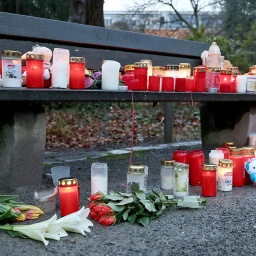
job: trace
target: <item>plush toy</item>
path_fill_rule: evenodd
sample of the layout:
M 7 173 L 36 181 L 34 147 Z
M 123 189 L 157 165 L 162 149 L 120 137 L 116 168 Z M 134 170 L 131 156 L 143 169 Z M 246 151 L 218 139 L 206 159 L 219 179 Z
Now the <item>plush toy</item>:
M 249 159 L 246 163 L 245 161 L 245 169 L 249 175 L 251 180 L 255 185 L 256 183 L 256 158 L 251 158 L 253 159 Z

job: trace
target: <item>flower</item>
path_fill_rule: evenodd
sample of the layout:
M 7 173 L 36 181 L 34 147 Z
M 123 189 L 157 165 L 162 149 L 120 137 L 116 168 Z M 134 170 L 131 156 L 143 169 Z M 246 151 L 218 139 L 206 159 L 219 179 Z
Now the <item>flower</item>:
M 91 203 L 92 202 L 99 201 L 103 199 L 104 198 L 104 194 L 100 192 L 97 193 L 92 195 L 91 195 L 89 199 Z
M 91 209 L 90 213 L 90 217 L 96 220 L 97 221 L 99 221 L 100 218 L 108 216 L 113 216 L 115 214 L 115 210 L 114 212 L 111 207 L 103 203 L 101 203 L 97 205 Z
M 99 219 L 99 223 L 105 226 L 109 226 L 115 224 L 116 220 L 116 217 L 114 216 L 107 216 L 103 217 Z

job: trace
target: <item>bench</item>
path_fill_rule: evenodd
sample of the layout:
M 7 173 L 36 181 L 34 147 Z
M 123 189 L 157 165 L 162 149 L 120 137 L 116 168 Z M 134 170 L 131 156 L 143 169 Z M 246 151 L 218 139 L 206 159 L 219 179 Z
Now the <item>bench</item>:
M 201 112 L 202 123 L 206 128 L 202 133 L 203 146 L 210 145 L 209 141 L 214 129 L 219 129 L 204 115 L 209 111 L 213 113 L 213 120 L 216 103 L 225 107 L 229 101 L 228 105 L 238 107 L 245 102 L 250 103 L 241 111 L 240 118 L 250 118 L 251 105 L 255 100 L 255 96 L 251 94 L 219 94 L 175 92 L 122 91 L 86 90 L 52 89 L 0 88 L 0 110 L 1 114 L 0 125 L 0 187 L 5 190 L 28 185 L 36 185 L 41 183 L 43 170 L 46 128 L 43 104 L 49 102 L 131 102 L 133 93 L 134 102 L 164 102 L 165 116 L 164 131 L 165 129 L 164 139 L 166 143 L 172 142 L 172 102 L 206 102 L 214 105 L 204 105 Z M 1 50 L 17 50 L 24 53 L 30 50 L 36 44 L 50 48 L 64 48 L 69 49 L 71 56 L 85 56 L 87 69 L 100 69 L 102 60 L 111 59 L 120 62 L 122 66 L 144 59 L 150 59 L 156 65 L 177 64 L 183 62 L 190 63 L 192 68 L 202 63 L 200 56 L 203 51 L 209 49 L 209 44 L 161 37 L 84 25 L 0 12 L 0 46 Z M 245 138 L 239 141 L 235 135 L 233 141 L 245 145 Z M 242 127 L 238 126 L 236 133 L 240 131 Z M 245 131 L 254 129 L 251 126 Z M 225 130 L 222 126 L 221 133 Z M 234 120 L 240 124 L 240 120 Z M 229 140 L 232 138 L 223 136 Z M 226 135 L 230 135 L 229 130 Z M 214 135 L 216 140 L 216 131 Z

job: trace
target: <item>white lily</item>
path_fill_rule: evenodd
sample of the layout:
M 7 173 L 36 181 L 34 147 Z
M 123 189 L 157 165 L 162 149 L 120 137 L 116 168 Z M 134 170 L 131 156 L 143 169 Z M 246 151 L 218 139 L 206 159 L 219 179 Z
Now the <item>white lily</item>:
M 90 211 L 89 208 L 86 208 L 85 210 L 84 205 L 79 211 L 72 213 L 59 219 L 53 222 L 55 223 L 52 224 L 57 224 L 61 226 L 65 231 L 74 232 L 81 233 L 79 234 L 85 235 L 85 232 L 90 232 L 89 226 L 93 226 L 93 223 L 89 220 L 87 218 L 89 214 Z

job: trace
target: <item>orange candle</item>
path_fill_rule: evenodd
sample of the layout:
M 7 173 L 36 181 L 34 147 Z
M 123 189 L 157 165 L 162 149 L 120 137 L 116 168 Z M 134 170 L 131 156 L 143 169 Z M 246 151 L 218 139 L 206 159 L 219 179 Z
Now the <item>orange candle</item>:
M 59 191 L 60 204 L 61 216 L 65 216 L 79 210 L 79 193 L 78 182 L 76 178 L 69 177 L 71 178 L 65 178 L 59 179 L 58 185 Z
M 44 72 L 43 59 L 43 55 L 41 54 L 26 54 L 26 87 L 29 88 L 43 88 L 44 86 Z

